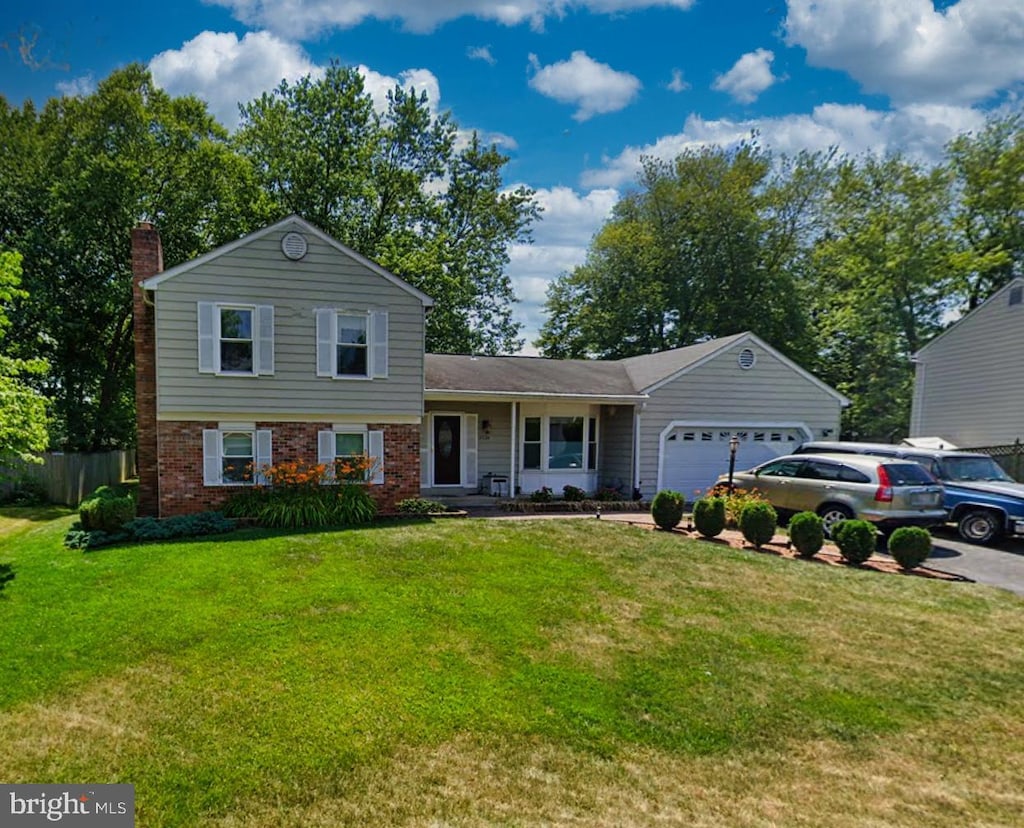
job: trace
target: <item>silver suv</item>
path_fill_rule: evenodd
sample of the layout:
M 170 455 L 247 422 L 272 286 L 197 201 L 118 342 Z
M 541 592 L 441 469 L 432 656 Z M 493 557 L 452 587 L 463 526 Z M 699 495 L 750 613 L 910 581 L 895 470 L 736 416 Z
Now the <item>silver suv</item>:
M 902 526 L 914 525 L 926 527 L 944 522 L 943 488 L 927 470 L 915 463 L 894 459 L 854 455 L 803 454 L 779 457 L 747 471 L 734 474 L 734 485 L 740 488 L 758 490 L 782 515 L 813 510 L 824 519 L 826 534 L 840 520 L 856 518 L 868 521 L 887 534 Z M 728 483 L 724 474 L 718 481 L 719 485 Z

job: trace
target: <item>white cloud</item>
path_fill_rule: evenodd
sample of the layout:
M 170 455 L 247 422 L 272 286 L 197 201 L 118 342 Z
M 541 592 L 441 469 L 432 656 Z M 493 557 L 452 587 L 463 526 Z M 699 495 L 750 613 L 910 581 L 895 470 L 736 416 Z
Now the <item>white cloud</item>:
M 467 49 L 467 56 L 473 60 L 481 60 L 492 66 L 497 64 L 497 62 L 490 50 L 490 46 L 483 46 L 481 47 L 472 47 Z
M 579 107 L 572 117 L 581 122 L 587 120 L 595 115 L 613 112 L 623 109 L 635 98 L 641 87 L 639 79 L 629 73 L 616 71 L 606 64 L 596 62 L 583 51 L 574 51 L 569 60 L 541 66 L 536 55 L 530 54 L 530 61 L 536 72 L 528 83 L 535 90 L 562 103 L 572 104 Z
M 205 31 L 183 44 L 182 49 L 162 51 L 151 60 L 149 67 L 157 84 L 172 95 L 194 94 L 206 101 L 214 115 L 231 130 L 239 121 L 238 102 L 247 102 L 276 87 L 282 79 L 293 81 L 308 74 L 321 75 L 323 70 L 311 62 L 305 52 L 296 44 L 285 41 L 268 32 L 249 32 L 240 41 L 235 34 Z
M 65 97 L 84 97 L 89 95 L 96 90 L 96 82 L 91 73 L 73 79 L 69 81 L 62 81 L 57 83 L 56 87 L 59 93 Z
M 771 73 L 771 64 L 774 59 L 774 52 L 760 48 L 740 57 L 730 70 L 724 74 L 717 76 L 711 88 L 725 92 L 741 103 L 753 103 L 762 92 L 771 86 L 779 79 Z
M 248 25 L 267 28 L 290 37 L 307 38 L 338 28 L 351 28 L 370 18 L 384 21 L 401 20 L 407 30 L 421 33 L 430 32 L 443 23 L 463 17 L 474 17 L 512 26 L 527 22 L 535 29 L 542 31 L 546 18 L 562 18 L 569 10 L 582 9 L 601 14 L 607 14 L 656 7 L 689 9 L 695 0 L 506 0 L 499 2 L 486 0 L 207 0 L 214 4 L 228 8 L 237 19 Z
M 981 101 L 1024 80 L 1024 4 L 1019 0 L 961 0 L 940 10 L 929 0 L 790 0 L 784 25 L 787 43 L 805 48 L 809 64 L 840 70 L 855 78 L 867 92 L 886 94 L 898 102 L 925 101 L 962 104 Z
M 534 225 L 534 244 L 513 244 L 509 250 L 510 260 L 508 272 L 519 300 L 515 313 L 516 319 L 524 324 L 524 334 L 528 343 L 535 339 L 544 320 L 544 305 L 547 287 L 551 280 L 583 263 L 592 237 L 607 219 L 619 197 L 618 191 L 610 188 L 595 189 L 583 195 L 567 187 L 536 190 L 537 201 L 543 209 L 540 220 Z M 524 353 L 537 352 L 528 345 Z
M 677 68 L 672 69 L 672 79 L 667 85 L 667 87 L 670 91 L 678 93 L 685 91 L 691 88 L 691 85 L 683 79 L 683 72 Z
M 429 110 L 432 114 L 437 115 L 440 98 L 440 87 L 437 77 L 429 70 L 420 68 L 403 70 L 397 78 L 379 73 L 364 65 L 357 67 L 364 80 L 364 88 L 373 101 L 375 109 L 380 113 L 387 110 L 387 95 L 398 86 L 406 90 L 414 89 L 417 94 L 426 92 Z
M 622 187 L 631 184 L 640 168 L 641 156 L 670 159 L 689 149 L 705 146 L 733 147 L 756 131 L 761 145 L 783 154 L 794 155 L 803 150 L 826 150 L 834 145 L 840 152 L 852 155 L 900 151 L 910 158 L 930 163 L 938 162 L 946 143 L 957 134 L 982 127 L 987 113 L 970 108 L 936 104 L 916 104 L 889 111 L 872 110 L 862 105 L 822 104 L 810 113 L 736 121 L 727 119 L 706 120 L 695 114 L 688 116 L 682 132 L 662 137 L 652 144 L 626 148 L 617 156 L 604 159 L 604 167 L 585 171 L 580 180 L 585 187 Z

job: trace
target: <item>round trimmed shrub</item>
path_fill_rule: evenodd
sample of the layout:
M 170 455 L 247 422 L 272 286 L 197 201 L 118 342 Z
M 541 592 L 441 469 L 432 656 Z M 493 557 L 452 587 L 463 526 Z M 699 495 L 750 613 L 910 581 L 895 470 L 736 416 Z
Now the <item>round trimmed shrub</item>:
M 759 548 L 773 539 L 777 522 L 777 514 L 775 509 L 768 503 L 760 501 L 750 501 L 743 506 L 739 518 L 739 528 L 745 539 L 756 548 Z
M 693 512 L 694 525 L 699 533 L 705 537 L 714 537 L 718 535 L 724 530 L 726 522 L 726 506 L 724 498 L 718 497 L 705 497 L 697 500 L 694 505 Z
M 128 496 L 120 496 L 110 493 L 99 494 L 99 489 L 96 494 L 81 503 L 79 509 L 80 520 L 84 529 L 89 530 L 100 530 L 106 532 L 116 532 L 126 523 L 136 517 L 136 505 L 134 499 Z
M 922 564 L 930 556 L 932 549 L 932 539 L 930 534 L 925 528 L 908 526 L 896 529 L 888 539 L 888 552 L 904 570 L 911 570 Z
M 863 520 L 856 519 L 840 521 L 834 525 L 832 532 L 832 538 L 836 544 L 842 557 L 850 563 L 858 565 L 867 561 L 874 552 L 876 544 L 876 531 L 872 524 Z
M 662 490 L 656 494 L 651 507 L 651 514 L 657 526 L 664 530 L 669 531 L 675 528 L 681 521 L 685 506 L 685 498 L 683 494 L 672 490 Z
M 801 557 L 809 558 L 814 556 L 822 547 L 824 543 L 824 533 L 823 522 L 820 516 L 811 511 L 799 512 L 791 518 L 789 524 L 789 535 L 791 543 Z

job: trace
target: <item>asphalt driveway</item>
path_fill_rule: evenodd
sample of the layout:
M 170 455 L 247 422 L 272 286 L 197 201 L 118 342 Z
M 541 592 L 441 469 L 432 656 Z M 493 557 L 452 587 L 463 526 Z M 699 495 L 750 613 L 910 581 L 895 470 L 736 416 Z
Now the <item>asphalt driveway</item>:
M 1003 588 L 1024 596 L 1024 540 L 1005 540 L 997 546 L 983 546 L 964 543 L 958 539 L 955 530 L 946 528 L 933 531 L 934 545 L 933 553 L 927 562 L 927 566 L 966 577 L 979 583 Z

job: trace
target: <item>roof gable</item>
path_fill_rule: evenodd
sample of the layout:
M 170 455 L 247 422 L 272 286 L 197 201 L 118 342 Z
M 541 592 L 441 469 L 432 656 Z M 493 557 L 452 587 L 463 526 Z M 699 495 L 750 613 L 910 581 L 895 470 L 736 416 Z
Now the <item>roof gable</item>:
M 294 214 L 273 224 L 218 247 L 203 255 L 161 272 L 142 282 L 142 287 L 147 290 L 158 290 L 162 283 L 217 259 L 244 246 L 274 233 L 286 230 L 301 231 L 317 238 L 327 245 L 418 299 L 424 306 L 429 307 L 435 304 L 429 296 L 374 262 L 364 257 L 299 216 Z
M 1024 289 L 1024 277 L 1016 277 L 975 308 L 963 316 L 943 331 L 939 333 L 912 355 L 911 359 L 916 362 L 936 343 L 946 339 L 947 335 L 959 333 L 963 328 L 965 322 L 968 326 L 977 318 L 984 315 L 985 311 L 997 305 L 1001 298 L 1008 295 L 1013 288 L 1019 288 Z

